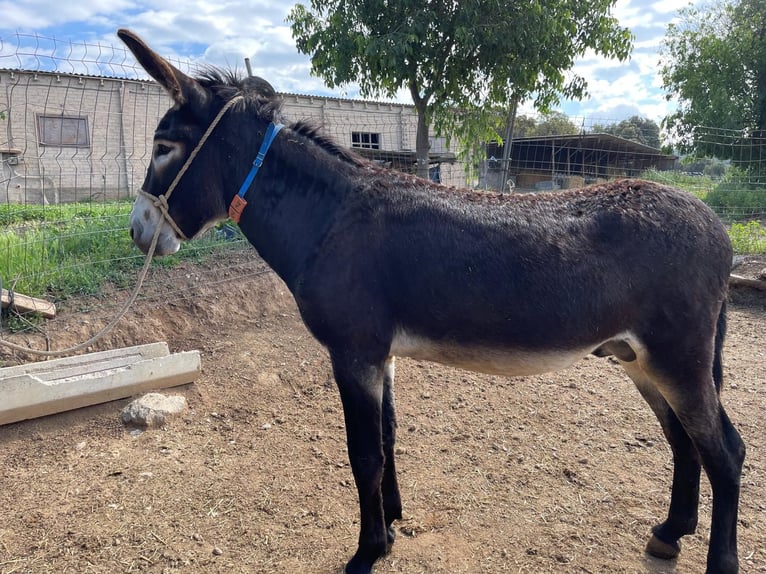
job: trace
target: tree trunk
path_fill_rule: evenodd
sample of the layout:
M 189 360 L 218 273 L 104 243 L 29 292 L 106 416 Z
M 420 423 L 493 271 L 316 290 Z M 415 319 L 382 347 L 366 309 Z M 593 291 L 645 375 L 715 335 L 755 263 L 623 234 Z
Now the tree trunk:
M 410 91 L 418 116 L 417 120 L 416 143 L 416 175 L 427 179 L 429 176 L 429 152 L 430 148 L 429 137 L 429 128 L 427 120 L 427 114 L 428 98 L 421 97 L 416 85 L 410 84 Z
M 417 109 L 418 116 L 416 138 L 416 175 L 423 178 L 429 178 L 429 152 L 430 148 L 429 137 L 429 127 L 427 121 L 425 110 Z

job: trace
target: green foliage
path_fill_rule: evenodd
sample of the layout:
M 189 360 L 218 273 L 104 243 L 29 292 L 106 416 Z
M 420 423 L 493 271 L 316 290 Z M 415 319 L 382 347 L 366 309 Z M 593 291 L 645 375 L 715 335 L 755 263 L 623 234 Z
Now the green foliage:
M 766 213 L 766 186 L 748 178 L 746 172 L 733 167 L 707 196 L 705 200 L 712 208 L 722 215 L 731 218 L 738 218 L 749 217 Z
M 652 168 L 641 173 L 640 178 L 652 181 L 687 191 L 704 201 L 709 193 L 714 187 L 712 180 L 706 176 L 689 175 L 689 174 L 674 170 L 668 171 L 659 171 Z
M 455 135 L 462 142 L 487 141 L 498 137 L 497 128 L 502 126 L 512 103 L 533 98 L 539 108 L 546 109 L 561 97 L 582 98 L 586 93 L 586 80 L 571 71 L 576 59 L 589 51 L 612 58 L 627 59 L 632 47 L 632 35 L 609 13 L 616 0 L 544 0 L 540 2 L 469 0 L 446 2 L 434 0 L 310 0 L 308 5 L 296 4 L 287 16 L 299 51 L 311 56 L 312 72 L 332 87 L 358 82 L 363 97 L 394 96 L 402 87 L 409 91 L 419 115 L 417 149 L 420 160 L 428 156 L 428 124 L 433 124 L 440 135 Z
M 677 111 L 665 119 L 666 126 L 681 152 L 693 152 L 697 155 L 730 159 L 741 167 L 756 168 L 766 161 L 766 16 L 766 0 L 719 0 L 701 7 L 689 6 L 679 11 L 679 22 L 669 25 L 663 44 L 661 73 L 667 96 L 679 98 L 680 105 Z
M 723 162 L 714 159 L 705 165 L 703 169 L 703 174 L 707 176 L 715 179 L 719 179 L 725 175 L 727 170 L 727 165 Z
M 125 202 L 64 204 L 53 206 L 0 204 L 0 276 L 3 280 L 3 286 L 34 297 L 43 297 L 59 301 L 75 295 L 98 293 L 105 282 L 109 281 L 120 287 L 128 287 L 134 283 L 136 270 L 143 264 L 144 256 L 134 246 L 127 231 L 129 214 L 133 205 Z M 221 244 L 214 233 L 208 237 L 185 247 L 176 255 L 155 260 L 154 265 L 173 266 L 183 259 L 202 260 Z M 227 232 L 229 245 L 242 242 L 241 234 Z
M 637 142 L 654 148 L 659 149 L 661 145 L 660 138 L 660 127 L 652 120 L 638 116 L 633 116 L 630 118 L 616 123 L 605 125 L 597 124 L 591 127 L 591 132 L 596 133 L 605 133 L 617 136 L 628 140 Z
M 722 178 L 715 181 L 708 175 L 694 175 L 678 171 L 666 171 L 646 170 L 641 174 L 641 178 L 672 186 L 689 192 L 703 200 L 720 215 L 728 219 L 739 219 L 757 216 L 762 217 L 766 212 L 766 186 L 749 177 L 748 173 L 735 167 L 730 167 Z
M 574 135 L 580 133 L 580 128 L 571 122 L 567 116 L 560 112 L 551 112 L 542 116 L 540 122 L 534 122 L 526 131 L 526 136 L 545 136 Z M 519 133 L 515 128 L 514 133 Z
M 68 206 L 30 206 L 8 205 L 0 206 L 0 222 L 4 226 L 0 236 L 0 274 L 8 286 L 12 282 L 15 290 L 34 296 L 46 295 L 58 299 L 78 293 L 95 293 L 102 280 L 118 278 L 120 273 L 125 270 L 125 254 L 129 252 L 130 240 L 125 232 L 130 204 L 114 204 L 106 213 L 103 208 L 98 208 L 98 217 L 93 211 L 95 206 L 87 204 Z M 93 258 L 105 259 L 100 262 Z
M 741 254 L 761 254 L 766 253 L 766 229 L 757 221 L 749 221 L 745 223 L 736 223 L 732 224 L 729 230 L 729 235 L 735 252 Z

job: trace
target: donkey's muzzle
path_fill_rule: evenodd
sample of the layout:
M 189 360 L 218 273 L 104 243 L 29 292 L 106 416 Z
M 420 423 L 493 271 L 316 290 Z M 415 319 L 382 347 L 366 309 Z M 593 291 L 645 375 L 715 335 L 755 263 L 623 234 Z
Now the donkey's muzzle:
M 154 254 L 160 256 L 175 253 L 180 247 L 181 240 L 173 229 L 167 222 L 158 208 L 143 195 L 139 195 L 134 204 L 131 214 L 129 232 L 132 240 L 143 253 L 148 254 L 158 226 L 160 227 Z

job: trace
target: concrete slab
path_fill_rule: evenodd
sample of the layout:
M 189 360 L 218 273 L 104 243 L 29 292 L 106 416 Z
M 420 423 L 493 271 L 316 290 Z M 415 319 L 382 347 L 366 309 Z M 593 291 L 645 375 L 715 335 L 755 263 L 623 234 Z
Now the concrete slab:
M 199 351 L 170 354 L 166 342 L 147 345 L 137 346 L 4 368 L 0 369 L 0 425 L 19 421 L 127 397 L 142 392 L 170 387 L 193 382 L 202 371 Z

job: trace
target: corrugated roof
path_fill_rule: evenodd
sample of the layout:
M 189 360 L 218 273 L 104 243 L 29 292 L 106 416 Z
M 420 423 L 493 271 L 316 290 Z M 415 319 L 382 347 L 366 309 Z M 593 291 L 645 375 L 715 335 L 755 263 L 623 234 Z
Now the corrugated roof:
M 521 144 L 528 145 L 536 143 L 572 148 L 597 149 L 605 151 L 637 153 L 660 156 L 665 159 L 679 159 L 674 155 L 663 154 L 659 149 L 644 144 L 607 133 L 589 133 L 585 134 L 547 136 L 534 136 L 513 138 L 512 145 Z

